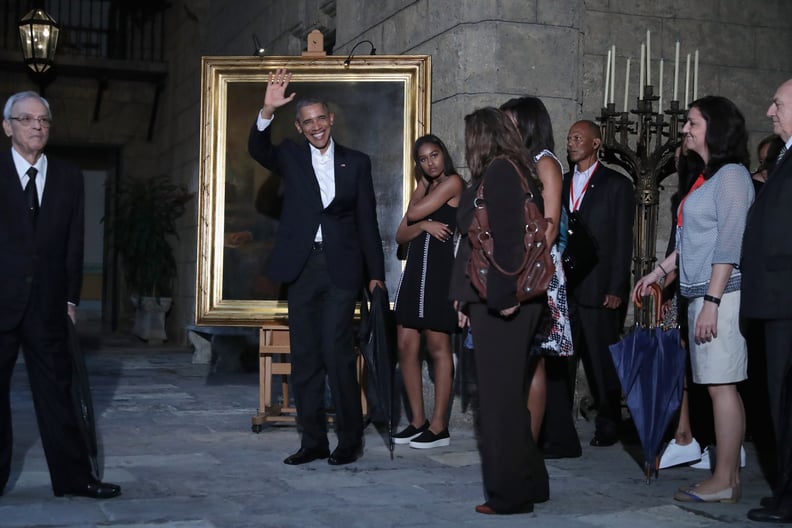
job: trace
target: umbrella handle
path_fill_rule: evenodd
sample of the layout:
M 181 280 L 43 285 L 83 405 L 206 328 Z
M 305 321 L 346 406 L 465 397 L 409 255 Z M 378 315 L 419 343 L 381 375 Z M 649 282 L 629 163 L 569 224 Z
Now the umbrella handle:
M 656 282 L 647 286 L 650 290 L 649 296 L 654 298 L 655 314 L 655 326 L 660 326 L 662 321 L 662 288 Z M 638 297 L 634 302 L 634 303 L 637 308 L 643 308 L 642 303 Z

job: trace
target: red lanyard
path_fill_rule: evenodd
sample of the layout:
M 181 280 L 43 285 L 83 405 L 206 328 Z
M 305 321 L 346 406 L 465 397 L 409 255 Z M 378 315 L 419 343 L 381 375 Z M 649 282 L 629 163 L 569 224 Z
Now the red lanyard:
M 686 199 L 697 189 L 703 185 L 705 181 L 703 173 L 701 173 L 696 180 L 690 190 L 685 196 L 680 203 L 678 208 L 677 217 L 677 227 L 682 227 L 683 223 L 683 206 Z
M 574 175 L 573 180 L 570 184 L 570 199 L 572 203 L 572 212 L 577 211 L 589 185 L 591 179 L 596 169 L 598 162 L 594 162 L 596 163 L 590 168 L 590 172 L 585 184 L 579 196 L 575 200 L 574 183 Z

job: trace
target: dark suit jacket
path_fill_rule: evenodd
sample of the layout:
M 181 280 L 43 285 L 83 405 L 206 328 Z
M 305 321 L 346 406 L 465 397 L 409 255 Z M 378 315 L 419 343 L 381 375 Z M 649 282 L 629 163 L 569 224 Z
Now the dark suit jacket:
M 792 283 L 792 237 L 788 234 L 792 220 L 792 154 L 787 153 L 777 165 L 749 210 L 743 241 L 741 267 L 741 314 L 746 317 L 760 319 L 792 319 L 792 305 L 790 301 L 789 288 Z
M 78 304 L 82 282 L 84 231 L 84 182 L 81 170 L 49 156 L 46 181 L 35 230 L 29 219 L 22 187 L 9 149 L 0 155 L 0 331 L 6 331 L 16 326 L 22 318 L 33 294 L 37 295 L 43 320 L 63 327 L 65 333 L 66 301 Z
M 571 293 L 577 303 L 584 306 L 601 307 L 606 294 L 620 296 L 625 303 L 630 289 L 630 273 L 633 245 L 633 226 L 635 210 L 634 190 L 629 180 L 619 173 L 599 163 L 592 177 L 578 210 L 585 224 L 598 244 L 598 262 L 593 269 Z M 565 174 L 562 193 L 562 203 L 564 207 L 569 208 L 569 196 L 573 170 Z
M 270 261 L 269 275 L 279 282 L 289 283 L 296 279 L 309 257 L 317 229 L 321 222 L 323 242 L 331 279 L 337 286 L 347 289 L 359 289 L 365 279 L 385 280 L 384 258 L 376 213 L 376 205 L 371 174 L 371 162 L 367 155 L 335 143 L 334 160 L 335 182 L 335 198 L 325 209 L 322 204 L 319 186 L 312 165 L 310 147 L 307 140 L 299 144 L 288 140 L 276 146 L 271 141 L 271 126 L 260 133 L 254 123 L 249 136 L 249 151 L 252 157 L 265 167 L 279 174 L 283 180 L 284 202 L 274 248 Z

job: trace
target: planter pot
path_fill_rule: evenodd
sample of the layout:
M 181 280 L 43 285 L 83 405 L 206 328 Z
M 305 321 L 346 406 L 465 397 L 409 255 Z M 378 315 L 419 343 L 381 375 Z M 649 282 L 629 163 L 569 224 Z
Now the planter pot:
M 160 344 L 167 340 L 165 328 L 165 316 L 169 310 L 172 304 L 172 298 L 161 297 L 158 299 L 154 297 L 141 297 L 137 295 L 132 295 L 131 300 L 136 309 L 135 320 L 133 331 L 134 335 L 146 341 L 150 344 Z

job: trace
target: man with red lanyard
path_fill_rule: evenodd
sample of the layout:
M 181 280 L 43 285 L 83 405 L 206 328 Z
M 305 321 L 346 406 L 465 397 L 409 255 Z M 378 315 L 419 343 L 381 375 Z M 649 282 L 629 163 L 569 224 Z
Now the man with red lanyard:
M 597 408 L 595 435 L 589 443 L 593 446 L 609 446 L 618 442 L 618 425 L 621 419 L 621 387 L 608 347 L 619 340 L 623 321 L 623 309 L 630 287 L 630 266 L 632 254 L 632 233 L 635 207 L 633 186 L 625 176 L 599 163 L 598 154 L 602 141 L 599 125 L 591 121 L 578 121 L 570 128 L 567 138 L 568 159 L 574 164 L 573 170 L 565 174 L 561 201 L 570 212 L 577 212 L 596 242 L 597 248 L 597 263 L 579 284 L 573 286 L 569 292 L 569 304 L 575 353 L 583 360 L 590 386 Z

